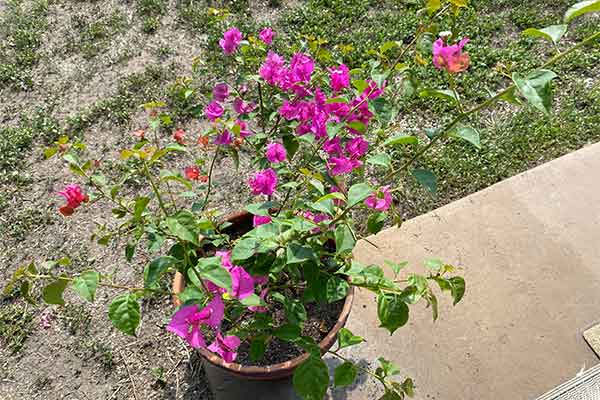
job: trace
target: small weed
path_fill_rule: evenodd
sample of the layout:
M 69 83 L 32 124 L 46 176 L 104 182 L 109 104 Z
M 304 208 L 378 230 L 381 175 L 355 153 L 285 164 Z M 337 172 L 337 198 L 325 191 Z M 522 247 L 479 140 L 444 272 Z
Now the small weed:
M 111 15 L 98 17 L 91 21 L 88 15 L 78 15 L 74 22 L 75 28 L 79 33 L 78 39 L 72 45 L 73 49 L 81 52 L 84 58 L 92 58 L 105 51 L 109 48 L 113 36 L 123 31 L 126 26 L 126 21 L 125 17 L 120 11 L 116 10 Z
M 144 33 L 151 34 L 156 32 L 160 27 L 160 19 L 157 17 L 151 16 L 149 16 L 144 18 L 142 25 L 142 30 Z
M 59 317 L 63 325 L 71 335 L 86 335 L 90 333 L 91 315 L 89 308 L 84 305 L 67 303 L 63 308 L 62 306 Z
M 15 212 L 8 214 L 9 221 L 0 225 L 0 233 L 6 234 L 14 240 L 17 241 L 21 240 L 27 237 L 35 227 L 42 227 L 51 223 L 53 216 L 48 211 L 30 207 L 26 207 Z
M 166 2 L 163 0 L 138 0 L 136 6 L 137 12 L 143 17 L 142 30 L 144 33 L 151 34 L 155 33 L 160 28 L 161 18 L 166 12 Z
M 14 354 L 19 352 L 22 348 L 26 340 L 32 331 L 33 327 L 33 313 L 28 310 L 26 306 L 15 304 L 11 304 L 9 305 L 0 307 L 0 337 L 5 344 L 6 347 Z
M 0 21 L 0 89 L 6 86 L 10 86 L 22 90 L 31 88 L 33 84 L 33 78 L 31 74 L 31 68 L 36 65 L 40 57 L 37 51 L 41 44 L 41 37 L 46 28 L 46 17 L 48 4 L 46 0 L 37 0 L 30 7 L 26 7 L 22 0 L 13 0 L 8 2 L 7 9 Z

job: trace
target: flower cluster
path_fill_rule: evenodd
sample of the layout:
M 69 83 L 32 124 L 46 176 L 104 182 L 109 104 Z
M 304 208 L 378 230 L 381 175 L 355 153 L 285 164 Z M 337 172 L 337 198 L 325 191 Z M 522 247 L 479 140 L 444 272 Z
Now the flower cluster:
M 175 313 L 167 327 L 169 331 L 174 333 L 186 340 L 192 348 L 205 348 L 220 355 L 226 362 L 233 362 L 237 356 L 236 350 L 240 343 L 240 339 L 234 335 L 222 336 L 221 327 L 224 315 L 224 307 L 223 298 L 242 300 L 254 294 L 261 287 L 259 298 L 264 299 L 269 289 L 265 287 L 269 279 L 264 276 L 252 277 L 243 267 L 232 264 L 230 251 L 217 251 L 215 256 L 220 257 L 221 267 L 228 271 L 232 283 L 230 292 L 208 280 L 202 283 L 214 297 L 201 311 L 197 305 L 184 306 Z M 211 345 L 207 346 L 204 337 L 204 332 L 207 328 L 216 339 Z M 252 312 L 265 312 L 266 308 L 259 306 L 249 306 L 248 310 Z

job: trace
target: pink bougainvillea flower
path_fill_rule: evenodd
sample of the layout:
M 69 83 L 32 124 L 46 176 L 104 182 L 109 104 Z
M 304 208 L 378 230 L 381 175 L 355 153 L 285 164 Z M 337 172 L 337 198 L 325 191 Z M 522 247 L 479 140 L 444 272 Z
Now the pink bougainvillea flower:
M 236 112 L 241 115 L 250 113 L 251 112 L 256 109 L 257 105 L 254 103 L 245 103 L 240 97 L 236 97 L 233 102 L 233 107 L 235 111 Z
M 254 215 L 253 218 L 253 226 L 255 227 L 261 225 L 270 223 L 272 220 L 270 216 L 266 216 Z
M 433 63 L 437 69 L 445 69 L 452 74 L 464 71 L 469 68 L 470 60 L 469 54 L 462 51 L 465 45 L 469 42 L 469 38 L 464 38 L 459 42 L 452 45 L 447 45 L 441 37 L 433 43 Z
M 236 336 L 227 336 L 223 337 L 221 332 L 217 332 L 215 340 L 208 348 L 211 351 L 221 356 L 223 360 L 229 363 L 233 362 L 236 359 L 237 355 L 236 351 L 240 344 L 240 339 Z
M 196 166 L 189 166 L 184 168 L 184 175 L 186 179 L 191 180 L 199 180 L 201 175 L 200 167 Z
M 223 114 L 224 110 L 220 104 L 215 101 L 213 101 L 207 105 L 204 111 L 205 111 L 205 115 L 207 119 L 214 122 L 217 118 L 220 118 Z
M 229 95 L 229 88 L 227 84 L 225 83 L 219 83 L 214 86 L 212 93 L 214 101 L 220 102 L 224 102 L 225 100 Z
M 240 131 L 239 133 L 241 138 L 245 138 L 253 134 L 252 133 L 248 128 L 246 122 L 239 119 L 237 119 L 235 125 L 237 125 L 239 127 Z
M 266 285 L 264 284 L 268 283 L 268 276 L 255 276 L 253 277 L 254 283 L 257 286 Z
M 241 266 L 234 266 L 229 271 L 231 276 L 232 282 L 232 289 L 231 296 L 237 298 L 241 300 L 253 294 L 254 292 L 254 280 L 250 274 Z
M 305 54 L 301 53 L 295 53 L 290 62 L 290 67 L 293 81 L 296 82 L 300 81 L 306 83 L 310 82 L 312 73 L 314 70 L 314 63 L 313 59 L 309 56 Z
M 259 73 L 260 77 L 270 84 L 274 85 L 281 80 L 286 71 L 285 66 L 284 68 L 285 61 L 282 57 L 275 53 L 271 51 L 269 51 L 266 58 L 264 62 L 259 69 Z
M 201 326 L 204 325 L 214 328 L 218 328 L 222 321 L 224 314 L 224 305 L 220 296 L 215 296 L 207 306 L 200 311 L 198 305 L 192 305 L 183 307 L 175 313 L 167 327 L 167 330 L 176 334 L 184 339 L 189 343 L 191 347 L 196 348 L 206 347 L 203 334 L 202 335 Z
M 311 131 L 314 133 L 315 137 L 319 139 L 327 137 L 327 129 L 328 115 L 324 112 L 319 112 L 313 116 L 312 120 Z
M 372 100 L 378 98 L 384 92 L 386 85 L 386 81 L 383 82 L 381 87 L 379 87 L 375 81 L 368 79 L 370 80 L 367 80 L 368 85 L 366 89 L 363 91 L 362 95 L 364 96 L 368 96 L 368 98 Z M 368 104 L 366 102 L 363 104 L 367 104 L 367 108 L 368 108 Z
M 184 139 L 185 135 L 185 131 L 182 129 L 177 129 L 173 134 L 173 140 L 174 140 L 178 143 L 184 145 L 185 143 Z
M 266 153 L 266 157 L 270 163 L 277 163 L 282 162 L 286 160 L 287 154 L 286 150 L 284 146 L 278 143 L 271 143 L 267 145 Z
M 234 267 L 233 266 L 231 259 L 231 251 L 217 251 L 214 256 L 221 257 L 221 262 L 222 266 L 228 270 L 229 270 Z
M 344 64 L 340 64 L 338 67 L 334 67 L 328 68 L 330 81 L 330 85 L 333 91 L 336 92 L 348 87 L 350 83 L 350 75 L 348 67 Z
M 262 313 L 267 312 L 267 307 L 265 306 L 249 306 L 248 309 L 249 310 L 253 312 Z M 263 288 L 260 293 L 259 298 L 260 296 L 260 299 L 264 300 L 269 290 L 268 288 Z
M 326 140 L 323 144 L 323 150 L 326 152 L 330 155 L 342 155 L 343 151 L 340 142 L 340 137 L 336 136 L 334 137 Z
M 363 156 L 368 150 L 369 142 L 363 139 L 363 138 L 359 136 L 354 138 L 347 142 L 345 147 L 346 151 L 350 156 L 350 157 L 355 159 Z
M 329 162 L 329 166 L 331 175 L 335 176 L 336 175 L 346 174 L 352 172 L 352 170 L 361 166 L 362 166 L 362 162 L 359 160 L 350 159 L 342 156 L 343 157 L 330 157 Z
M 221 133 L 219 134 L 215 137 L 214 144 L 221 145 L 230 145 L 233 141 L 234 138 L 232 134 L 226 129 Z
M 369 196 L 364 202 L 368 207 L 374 209 L 378 211 L 383 211 L 388 210 L 392 202 L 392 197 L 388 186 L 383 186 Z
M 269 27 L 262 29 L 259 34 L 259 39 L 268 45 L 271 45 L 274 37 L 276 36 L 276 33 Z
M 233 54 L 236 50 L 238 46 L 242 39 L 242 33 L 235 27 L 230 29 L 225 32 L 223 38 L 219 40 L 219 45 L 223 50 L 224 54 L 229 55 Z
M 275 190 L 278 181 L 276 172 L 270 168 L 262 171 L 255 172 L 254 176 L 249 179 L 248 183 L 251 188 L 254 195 L 262 194 L 267 195 L 272 195 Z
M 73 214 L 74 210 L 80 206 L 82 202 L 86 202 L 90 199 L 83 191 L 79 185 L 75 184 L 66 185 L 63 191 L 56 193 L 65 199 L 67 203 L 63 206 L 58 209 L 60 213 L 65 216 L 69 216 Z
M 135 130 L 137 131 L 132 132 L 132 135 L 139 138 L 140 140 L 144 139 L 145 135 L 145 131 L 141 129 L 139 130 Z

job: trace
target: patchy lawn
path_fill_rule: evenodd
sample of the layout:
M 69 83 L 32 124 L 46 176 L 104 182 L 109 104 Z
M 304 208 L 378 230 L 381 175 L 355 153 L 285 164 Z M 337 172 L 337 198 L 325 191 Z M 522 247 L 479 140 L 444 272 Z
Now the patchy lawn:
M 419 0 L 198 1 L 186 0 L 0 0 L 0 239 L 0 282 L 3 286 L 11 272 L 21 265 L 69 256 L 72 260 L 70 271 L 81 271 L 93 265 L 120 282 L 141 282 L 141 272 L 149 256 L 141 250 L 130 264 L 123 261 L 125 242 L 102 247 L 87 241 L 95 223 L 108 223 L 109 209 L 91 208 L 68 220 L 55 212 L 60 200 L 54 193 L 72 178 L 58 160 L 44 160 L 43 148 L 64 134 L 84 140 L 109 172 L 121 147 L 134 141 L 129 132 L 145 127 L 145 115 L 138 105 L 154 100 L 165 100 L 176 126 L 197 133 L 202 126 L 197 117 L 201 100 L 185 97 L 192 59 L 219 67 L 221 57 L 217 42 L 222 32 L 209 14 L 209 7 L 229 9 L 229 22 L 247 33 L 271 24 L 283 39 L 326 40 L 322 45 L 350 66 L 359 66 L 369 58 L 369 51 L 387 40 L 410 41 L 418 21 Z M 172 310 L 167 300 L 145 301 L 140 337 L 127 338 L 113 330 L 106 316 L 106 305 L 115 293 L 106 290 L 91 307 L 84 307 L 71 295 L 74 304 L 63 307 L 40 307 L 23 303 L 10 296 L 0 298 L 0 399 L 45 398 L 49 399 L 80 398 L 126 399 L 203 398 L 208 396 L 198 359 L 163 328 Z M 410 179 L 403 179 L 400 205 L 405 218 L 411 218 L 600 139 L 600 43 L 594 43 L 553 68 L 562 77 L 555 82 L 555 112 L 546 118 L 534 110 L 505 105 L 483 113 L 481 121 L 472 120 L 482 134 L 482 150 L 451 139 L 438 143 L 419 163 L 438 174 L 438 194 L 430 195 Z M 572 1 L 472 0 L 472 9 L 461 16 L 459 26 L 471 27 L 459 34 L 470 37 L 471 70 L 457 78 L 462 97 L 480 100 L 505 84 L 499 67 L 521 71 L 541 64 L 554 51 L 547 44 L 519 35 L 523 29 L 557 24 Z M 398 131 L 420 135 L 422 146 L 427 140 L 423 130 L 436 126 L 448 106 L 415 96 L 395 96 L 399 108 Z M 216 182 L 221 210 L 237 210 L 247 197 L 243 174 L 238 174 L 228 162 L 220 166 Z M 577 22 L 565 38 L 565 46 L 590 34 L 600 23 L 599 15 L 590 15 Z M 420 69 L 418 77 L 426 86 L 443 87 L 442 77 L 436 71 Z M 277 50 L 288 55 L 292 50 L 280 40 Z M 49 320 L 47 329 L 41 326 L 42 320 Z

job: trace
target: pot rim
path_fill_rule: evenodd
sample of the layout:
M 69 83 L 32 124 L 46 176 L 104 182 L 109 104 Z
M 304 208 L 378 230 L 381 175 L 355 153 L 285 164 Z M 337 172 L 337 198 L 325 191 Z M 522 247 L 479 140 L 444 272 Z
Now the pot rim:
M 292 375 L 295 368 L 297 367 L 309 357 L 309 353 L 304 353 L 290 360 L 283 362 L 267 366 L 245 366 L 234 362 L 228 363 L 218 356 L 204 348 L 197 349 L 200 353 L 207 361 L 216 366 L 243 377 L 253 379 L 275 379 L 288 377 Z M 346 323 L 350 313 L 354 297 L 354 286 L 350 285 L 342 310 L 335 324 L 324 338 L 319 342 L 319 346 L 322 356 L 332 347 L 336 340 L 338 332 L 343 328 Z M 182 292 L 185 287 L 185 280 L 183 276 L 180 272 L 176 272 L 172 285 L 173 293 L 177 294 Z M 228 216 L 225 220 L 235 220 L 248 216 L 249 212 L 241 211 Z M 172 297 L 175 306 L 181 305 L 181 302 L 176 295 Z

